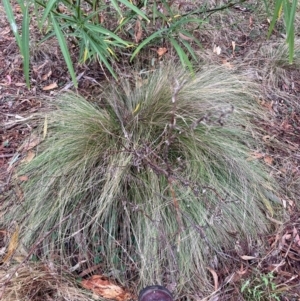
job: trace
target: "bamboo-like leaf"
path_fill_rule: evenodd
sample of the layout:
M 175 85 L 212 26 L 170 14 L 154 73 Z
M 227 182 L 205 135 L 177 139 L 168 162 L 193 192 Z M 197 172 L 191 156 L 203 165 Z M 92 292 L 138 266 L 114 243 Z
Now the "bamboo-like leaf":
M 189 38 L 201 48 L 202 48 L 202 45 L 197 38 L 195 38 L 192 34 L 185 30 L 180 30 L 180 34 L 181 33 Z
M 286 0 L 276 0 L 274 11 L 273 13 L 273 17 L 269 27 L 268 33 L 267 37 L 269 38 L 274 28 L 276 21 L 277 21 L 279 12 L 281 8 L 282 2 Z
M 104 48 L 105 47 L 101 47 L 101 44 L 96 43 L 93 39 L 86 34 L 85 35 L 85 39 L 88 40 L 89 43 L 92 49 L 98 56 L 101 61 L 102 61 L 114 78 L 118 78 L 117 77 L 108 61 L 106 57 L 109 55 L 108 47 Z
M 190 42 L 184 41 L 186 40 L 181 40 L 182 44 L 186 47 L 189 52 L 194 60 L 197 61 L 197 58 L 195 54 L 193 49 L 189 43 Z
M 57 1 L 58 0 L 51 0 L 49 1 L 48 1 L 43 14 L 42 18 L 41 23 L 44 24 L 54 5 Z
M 101 26 L 97 25 L 89 24 L 85 24 L 85 27 L 91 31 L 92 32 L 97 32 L 106 35 L 108 37 L 110 37 L 119 42 L 119 43 L 124 45 L 127 46 L 129 45 L 129 43 L 120 38 L 120 37 L 109 30 Z
M 14 16 L 11 4 L 10 5 L 10 1 L 6 0 L 2 0 L 3 4 L 9 23 L 14 35 L 19 48 L 22 55 L 22 47 L 21 36 L 19 35 L 17 25 Z
M 192 74 L 193 72 L 193 68 L 190 61 L 189 60 L 186 54 L 182 48 L 177 41 L 173 37 L 169 37 L 169 39 L 172 45 L 175 49 L 178 55 L 183 66 L 187 66 L 191 72 Z
M 57 38 L 63 55 L 69 71 L 71 77 L 75 87 L 77 87 L 77 81 L 73 66 L 67 44 L 62 31 L 53 14 L 51 12 L 51 18 L 55 33 Z
M 30 21 L 29 10 L 29 5 L 27 4 L 24 11 L 23 12 L 22 31 L 22 46 L 23 66 L 23 70 L 25 77 L 27 87 L 30 88 L 29 73 L 30 49 L 29 51 L 29 38 L 30 40 L 29 33 L 29 25 Z
M 169 4 L 168 4 L 166 0 L 161 0 L 161 1 L 163 5 L 169 14 L 171 18 L 172 17 L 173 17 L 174 14 L 173 13 L 171 9 Z
M 130 60 L 131 62 L 134 58 L 139 52 L 142 48 L 154 39 L 160 37 L 160 35 L 164 32 L 168 31 L 169 29 L 167 28 L 163 28 L 165 29 L 162 29 L 154 33 L 143 41 L 144 42 L 140 43 L 133 53 Z
M 147 17 L 141 10 L 131 3 L 129 1 L 125 0 L 118 0 L 127 7 L 134 11 L 137 14 L 149 22 L 150 21 Z
M 111 0 L 111 3 L 120 16 L 121 17 L 122 17 L 122 13 L 116 0 Z
M 23 13 L 24 10 L 25 12 L 25 4 L 28 5 L 26 4 L 30 1 L 18 0 L 17 1 L 17 2 L 19 5 Z

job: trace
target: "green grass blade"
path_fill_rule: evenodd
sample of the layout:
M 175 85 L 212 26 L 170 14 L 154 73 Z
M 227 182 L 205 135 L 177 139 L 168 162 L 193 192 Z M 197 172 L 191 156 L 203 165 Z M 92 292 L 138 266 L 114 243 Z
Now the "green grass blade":
M 168 4 L 166 0 L 163 0 L 161 1 L 163 5 L 172 19 L 173 15 L 174 17 L 174 15 L 171 9 L 169 4 Z
M 289 46 L 289 61 L 290 65 L 293 61 L 294 55 L 294 42 L 295 36 L 294 31 L 295 15 L 297 7 L 297 4 L 298 0 L 294 0 L 291 4 L 290 1 L 285 0 L 283 4 L 284 14 L 285 23 L 286 27 L 286 41 Z
M 77 87 L 78 86 L 76 77 L 71 59 L 70 54 L 68 49 L 67 44 L 62 31 L 53 14 L 51 12 L 51 18 L 55 33 L 57 38 L 63 55 L 66 63 L 73 82 L 75 87 Z
M 48 2 L 45 8 L 42 18 L 41 22 L 43 25 L 49 15 L 54 5 L 57 1 L 58 0 L 52 0 L 48 1 Z
M 182 44 L 186 47 L 189 52 L 194 60 L 197 61 L 197 57 L 196 56 L 193 49 L 189 43 L 189 42 L 182 39 L 181 40 Z
M 19 4 L 22 11 L 22 12 L 25 11 L 25 5 L 26 1 L 22 0 L 24 1 L 21 0 L 17 0 L 18 4 Z M 27 2 L 29 2 L 28 0 Z
M 150 21 L 144 13 L 134 5 L 133 4 L 126 0 L 118 0 L 127 7 L 134 11 L 137 15 L 141 16 L 141 17 L 149 22 Z
M 276 22 L 278 18 L 278 15 L 284 0 L 276 0 L 275 6 L 273 14 L 273 17 L 270 24 L 267 36 L 269 38 L 274 28 Z
M 131 62 L 134 58 L 139 52 L 142 48 L 156 38 L 160 37 L 162 33 L 169 30 L 168 28 L 164 28 L 154 33 L 143 41 L 144 42 L 140 43 L 133 53 L 130 59 Z
M 295 19 L 296 10 L 297 8 L 297 4 L 298 0 L 293 0 L 292 6 L 289 9 L 288 19 L 286 21 L 286 27 L 287 35 L 287 39 L 289 39 L 289 36 L 292 35 L 293 37 L 293 31 Z
M 120 9 L 116 0 L 111 0 L 111 3 L 120 16 L 121 17 L 122 17 L 122 13 Z
M 89 30 L 94 33 L 94 32 L 103 34 L 107 36 L 108 38 L 112 38 L 121 44 L 125 45 L 126 47 L 129 46 L 130 43 L 127 42 L 120 38 L 120 37 L 109 30 L 101 26 L 97 25 L 89 24 L 85 24 L 85 28 Z
M 109 55 L 110 55 L 109 51 L 106 49 L 108 48 L 107 45 L 102 45 L 94 41 L 91 37 L 86 34 L 85 35 L 85 40 L 88 42 L 95 54 L 97 54 L 99 58 L 104 64 L 109 71 L 113 76 L 116 80 L 117 76 L 113 70 L 113 69 L 110 63 L 108 62 L 107 57 Z
M 22 40 L 21 38 L 22 44 L 23 66 L 23 70 L 25 77 L 27 87 L 30 88 L 29 73 L 30 52 L 29 47 L 29 38 L 30 40 L 29 33 L 29 25 L 30 21 L 29 10 L 29 6 L 28 3 L 23 12 L 22 31 Z
M 187 66 L 191 72 L 192 73 L 193 73 L 193 69 L 192 65 L 184 51 L 177 41 L 172 37 L 169 37 L 169 39 L 172 45 L 175 49 L 178 55 L 183 66 Z
M 11 4 L 10 5 L 10 1 L 6 0 L 2 0 L 3 4 L 9 23 L 14 35 L 18 46 L 22 55 L 22 44 L 20 34 L 19 36 L 17 25 L 14 16 Z
M 185 30 L 180 30 L 180 34 L 181 33 L 191 39 L 191 41 L 192 41 L 197 44 L 200 48 L 203 48 L 202 44 L 200 43 L 198 39 L 195 38 L 192 34 Z M 182 38 L 181 40 L 183 40 Z

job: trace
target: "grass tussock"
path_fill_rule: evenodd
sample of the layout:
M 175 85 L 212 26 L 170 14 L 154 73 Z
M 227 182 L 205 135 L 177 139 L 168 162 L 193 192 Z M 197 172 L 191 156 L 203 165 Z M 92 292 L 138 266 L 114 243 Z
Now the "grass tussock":
M 294 48 L 294 59 L 292 64 L 289 63 L 289 51 L 288 46 L 283 40 L 278 42 L 272 42 L 266 43 L 259 48 L 257 52 L 250 52 L 245 60 L 255 68 L 257 77 L 261 82 L 274 89 L 275 88 L 284 86 L 289 87 L 292 85 L 291 79 L 287 74 L 294 71 L 298 72 L 300 65 L 300 40 L 296 38 Z
M 19 266 L 16 273 L 16 266 L 11 266 L 6 272 L 2 271 L 0 273 L 0 283 L 1 287 L 0 292 L 2 300 L 9 301 L 39 301 L 43 300 L 56 301 L 92 301 L 94 299 L 82 290 L 73 278 L 60 271 L 52 264 L 40 263 L 41 264 L 34 263 L 30 263 L 25 265 Z M 14 272 L 14 275 L 10 281 L 6 282 L 7 276 Z
M 191 76 L 181 68 L 165 67 L 148 75 L 134 88 L 126 81 L 108 88 L 103 94 L 98 104 L 93 104 L 74 94 L 66 94 L 58 99 L 58 110 L 51 115 L 48 127 L 49 136 L 43 143 L 43 151 L 32 161 L 23 168 L 22 173 L 28 175 L 28 181 L 23 185 L 24 197 L 23 205 L 6 217 L 23 219 L 23 244 L 32 246 L 39 240 L 39 254 L 58 257 L 70 265 L 76 265 L 83 257 L 89 266 L 101 263 L 104 272 L 124 283 L 134 279 L 142 286 L 154 283 L 174 283 L 178 292 L 197 293 L 210 289 L 206 266 L 218 268 L 229 258 L 223 254 L 228 250 L 233 250 L 235 242 L 248 236 L 253 238 L 267 230 L 268 224 L 264 211 L 272 215 L 272 207 L 267 197 L 273 186 L 264 167 L 254 160 L 248 160 L 254 144 L 256 130 L 252 122 L 254 118 L 263 118 L 262 111 L 257 108 L 249 85 L 224 69 L 210 66 Z

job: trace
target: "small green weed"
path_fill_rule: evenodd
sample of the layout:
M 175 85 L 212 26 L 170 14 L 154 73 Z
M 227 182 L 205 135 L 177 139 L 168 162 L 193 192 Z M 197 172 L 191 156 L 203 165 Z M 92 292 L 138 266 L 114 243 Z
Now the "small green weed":
M 254 301 L 264 301 L 262 300 L 268 301 L 266 300 L 275 301 L 280 301 L 280 297 L 278 293 L 279 292 L 276 292 L 277 285 L 274 280 L 275 277 L 273 273 L 269 273 L 267 274 L 263 274 L 258 276 L 253 279 L 249 279 L 244 283 L 243 284 L 241 288 L 241 293 L 242 293 L 245 300 Z

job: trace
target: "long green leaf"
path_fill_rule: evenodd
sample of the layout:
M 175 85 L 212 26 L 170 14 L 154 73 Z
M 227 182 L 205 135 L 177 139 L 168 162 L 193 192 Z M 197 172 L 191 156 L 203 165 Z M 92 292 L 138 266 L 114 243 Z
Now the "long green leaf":
M 192 73 L 194 73 L 192 65 L 187 56 L 182 48 L 174 38 L 170 36 L 169 39 L 172 45 L 175 49 L 178 55 L 183 66 L 187 66 L 191 72 Z
M 10 5 L 10 1 L 6 0 L 3 0 L 3 5 L 9 22 L 17 43 L 21 53 L 22 53 L 22 47 L 21 36 L 19 35 L 17 25 L 14 16 L 11 4 Z
M 127 7 L 134 11 L 135 12 L 140 16 L 149 22 L 150 21 L 147 17 L 141 10 L 131 3 L 129 1 L 125 0 L 118 0 Z
M 78 85 L 76 77 L 73 66 L 69 52 L 66 41 L 58 23 L 57 22 L 52 12 L 51 14 L 51 18 L 55 33 L 57 38 L 63 55 L 66 63 L 73 82 L 75 87 L 79 86 Z
M 120 9 L 116 0 L 111 0 L 111 3 L 120 16 L 122 17 L 122 13 Z
M 163 28 L 165 29 L 162 29 L 154 33 L 143 41 L 144 42 L 140 43 L 133 53 L 130 59 L 131 62 L 137 54 L 138 54 L 141 49 L 151 41 L 156 38 L 160 37 L 160 35 L 164 32 L 170 30 L 167 28 Z
M 92 32 L 97 32 L 106 35 L 108 37 L 112 38 L 117 41 L 121 44 L 126 45 L 124 46 L 129 46 L 130 43 L 127 42 L 122 39 L 117 35 L 103 27 L 99 25 L 95 25 L 86 23 L 85 25 L 85 29 L 86 28 Z
M 182 39 L 181 40 L 182 44 L 186 47 L 189 52 L 194 60 L 197 61 L 197 58 L 192 47 L 191 46 L 188 42 Z
M 289 13 L 288 18 L 286 23 L 287 37 L 289 40 L 289 35 L 294 33 L 292 33 L 294 26 L 295 17 L 297 6 L 297 4 L 298 0 L 293 0 L 293 2 L 289 10 Z
M 29 25 L 30 21 L 29 10 L 29 5 L 27 4 L 24 11 L 23 12 L 22 31 L 22 45 L 23 65 L 23 70 L 25 77 L 27 87 L 30 88 L 29 73 L 30 49 L 29 51 L 29 38 L 30 40 L 29 33 Z
M 274 11 L 273 13 L 273 17 L 269 27 L 268 33 L 267 37 L 269 38 L 274 28 L 276 22 L 278 18 L 278 15 L 279 13 L 284 0 L 276 0 Z
M 41 23 L 44 24 L 54 5 L 57 1 L 58 0 L 51 0 L 49 1 L 48 1 L 43 14 L 42 18 Z
M 101 46 L 100 44 L 95 42 L 92 38 L 85 34 L 85 39 L 88 40 L 89 44 L 93 50 L 98 56 L 99 58 L 105 65 L 109 71 L 114 77 L 116 79 L 117 77 L 107 59 L 106 58 L 109 52 L 105 49 L 101 48 Z

